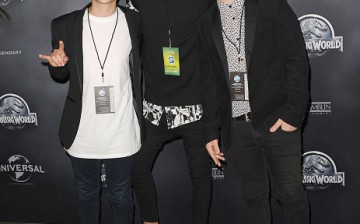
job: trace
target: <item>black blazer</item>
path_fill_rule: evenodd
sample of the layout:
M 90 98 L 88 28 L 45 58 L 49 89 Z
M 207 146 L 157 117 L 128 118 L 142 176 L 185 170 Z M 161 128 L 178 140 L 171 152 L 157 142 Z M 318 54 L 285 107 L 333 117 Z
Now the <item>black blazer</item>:
M 78 130 L 81 115 L 82 105 L 83 79 L 82 31 L 83 21 L 83 16 L 89 5 L 82 9 L 69 13 L 53 20 L 51 25 L 52 37 L 52 48 L 56 50 L 59 46 L 59 41 L 62 40 L 65 45 L 65 51 L 69 59 L 68 63 L 63 67 L 53 67 L 49 64 L 49 70 L 51 75 L 55 80 L 64 81 L 69 80 L 69 87 L 61 121 L 59 133 L 60 140 L 62 144 L 66 149 L 70 148 L 74 140 Z M 142 79 L 139 44 L 141 41 L 140 19 L 137 12 L 121 7 L 120 8 L 125 14 L 129 29 L 132 45 L 132 50 L 130 56 L 130 65 L 134 102 L 134 106 L 143 136 L 142 103 Z
M 264 134 L 269 133 L 269 129 L 279 118 L 296 127 L 300 127 L 302 123 L 308 104 L 309 95 L 308 90 L 308 84 L 309 68 L 303 36 L 296 16 L 288 4 L 286 0 L 245 0 L 245 46 L 248 74 L 250 105 L 252 113 L 252 125 L 259 132 Z M 203 102 L 204 112 L 203 119 L 206 142 L 219 138 L 219 128 L 224 149 L 230 147 L 231 131 L 231 118 L 232 114 L 228 74 L 229 75 L 227 58 L 222 33 L 220 13 L 215 3 L 198 22 L 198 34 L 202 55 L 200 68 L 203 74 L 207 74 L 204 81 L 208 87 L 202 91 L 206 96 Z

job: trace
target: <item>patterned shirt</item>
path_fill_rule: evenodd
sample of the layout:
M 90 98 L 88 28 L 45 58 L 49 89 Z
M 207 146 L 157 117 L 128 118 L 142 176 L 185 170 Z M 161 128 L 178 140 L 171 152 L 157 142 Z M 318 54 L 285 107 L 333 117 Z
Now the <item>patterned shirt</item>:
M 178 106 L 160 106 L 149 102 L 145 100 L 143 102 L 143 116 L 149 121 L 153 124 L 157 126 L 160 124 L 161 116 L 162 118 L 164 111 L 166 117 L 167 125 L 168 129 L 171 129 L 187 124 L 200 120 L 202 116 L 202 107 L 200 104 L 196 105 Z
M 229 72 L 246 72 L 247 70 L 246 66 L 245 49 L 245 8 L 244 4 L 245 0 L 234 0 L 233 3 L 229 4 L 218 2 L 218 6 L 220 11 L 222 26 L 222 31 L 227 57 Z M 243 101 L 232 101 L 232 117 L 237 117 L 250 112 L 250 105 L 248 99 Z M 246 81 L 245 83 L 245 95 L 249 96 L 248 95 L 248 86 Z

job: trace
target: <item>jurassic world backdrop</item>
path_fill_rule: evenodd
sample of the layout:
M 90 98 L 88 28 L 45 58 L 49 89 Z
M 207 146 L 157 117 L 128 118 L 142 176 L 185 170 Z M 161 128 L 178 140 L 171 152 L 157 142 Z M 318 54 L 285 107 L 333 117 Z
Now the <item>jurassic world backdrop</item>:
M 57 83 L 49 77 L 47 67 L 36 57 L 40 53 L 47 53 L 51 50 L 50 41 L 50 19 L 82 7 L 90 1 L 82 0 L 0 0 L 0 222 L 52 223 L 73 224 L 78 223 L 73 184 L 73 176 L 70 163 L 58 140 L 58 129 L 68 83 Z M 311 215 L 312 223 L 323 224 L 358 224 L 360 219 L 358 204 L 360 197 L 359 159 L 360 107 L 360 73 L 360 27 L 358 23 L 360 19 L 360 0 L 288 0 L 299 18 L 311 66 L 311 101 L 303 137 L 304 149 L 303 164 L 304 186 L 307 190 L 311 204 Z M 157 181 L 160 212 L 162 223 L 181 224 L 191 223 L 191 185 L 181 140 L 167 145 L 154 167 L 155 180 Z M 211 168 L 214 181 L 214 192 L 210 220 L 210 224 L 226 224 L 245 223 L 244 209 L 238 184 L 229 165 L 225 165 L 223 169 Z M 111 223 L 110 209 L 105 196 L 103 202 L 102 223 Z M 274 223 L 284 223 L 280 206 L 273 200 Z M 103 171 L 104 194 L 106 192 L 106 166 Z M 140 223 L 136 211 L 136 224 Z

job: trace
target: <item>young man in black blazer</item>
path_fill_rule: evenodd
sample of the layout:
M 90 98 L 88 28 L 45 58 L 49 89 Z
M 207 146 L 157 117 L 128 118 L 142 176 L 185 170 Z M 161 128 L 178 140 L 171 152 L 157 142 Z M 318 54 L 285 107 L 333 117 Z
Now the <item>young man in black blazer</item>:
M 301 166 L 301 127 L 309 101 L 308 85 L 309 67 L 304 42 L 297 18 L 288 4 L 286 0 L 218 0 L 218 4 L 214 5 L 199 21 L 198 30 L 202 54 L 200 67 L 203 74 L 208 74 L 206 82 L 209 88 L 204 89 L 204 94 L 210 96 L 203 101 L 204 111 L 205 134 L 208 152 L 214 157 L 221 157 L 218 141 L 221 135 L 222 150 L 227 150 L 230 160 L 240 184 L 247 209 L 248 223 L 271 224 L 271 215 L 269 201 L 270 188 L 274 197 L 279 200 L 283 208 L 287 224 L 309 223 L 309 209 L 307 197 L 302 185 Z
M 101 169 L 101 163 L 105 164 L 109 200 L 113 211 L 115 223 L 131 224 L 133 219 L 132 178 L 134 155 L 140 148 L 141 144 L 142 104 L 141 69 L 139 53 L 140 25 L 138 16 L 136 12 L 125 8 L 117 8 L 117 0 L 93 0 L 91 4 L 81 10 L 75 11 L 52 20 L 52 44 L 53 50 L 50 55 L 39 55 L 40 58 L 48 61 L 50 74 L 56 80 L 69 80 L 69 88 L 62 117 L 60 131 L 60 140 L 70 157 L 74 173 L 78 204 L 81 223 L 86 224 L 99 223 L 100 211 L 100 195 L 101 185 L 100 181 Z

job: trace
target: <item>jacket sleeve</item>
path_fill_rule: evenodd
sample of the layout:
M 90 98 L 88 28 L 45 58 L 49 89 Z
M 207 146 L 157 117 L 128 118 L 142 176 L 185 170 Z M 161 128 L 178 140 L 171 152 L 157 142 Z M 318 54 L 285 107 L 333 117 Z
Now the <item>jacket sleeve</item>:
M 199 64 L 198 64 L 201 77 L 202 77 L 202 89 L 201 87 L 202 95 L 202 99 L 203 115 L 201 120 L 202 124 L 203 132 L 206 143 L 219 138 L 220 122 L 220 106 L 216 75 L 213 66 L 212 67 L 213 62 L 209 53 L 209 46 L 207 46 L 204 40 L 207 34 L 202 31 L 198 23 L 197 29 L 197 33 L 200 57 L 199 60 Z
M 61 67 L 54 67 L 49 64 L 48 63 L 48 68 L 51 76 L 52 78 L 58 81 L 66 81 L 69 77 L 68 62 L 65 66 Z M 58 33 L 59 30 L 56 25 L 56 19 L 51 22 L 51 26 L 52 44 L 52 51 L 59 48 L 59 41 L 62 40 L 60 36 Z M 63 43 L 65 44 L 65 49 L 67 43 Z
M 284 111 L 280 116 L 280 119 L 293 126 L 297 127 L 301 127 L 308 105 L 309 101 L 308 81 L 309 77 L 309 66 L 303 37 L 297 17 L 290 7 L 286 0 L 277 0 L 278 4 L 278 13 L 276 13 L 276 25 L 275 30 L 278 44 L 282 53 L 285 65 L 285 71 L 286 91 L 288 95 L 286 107 Z

